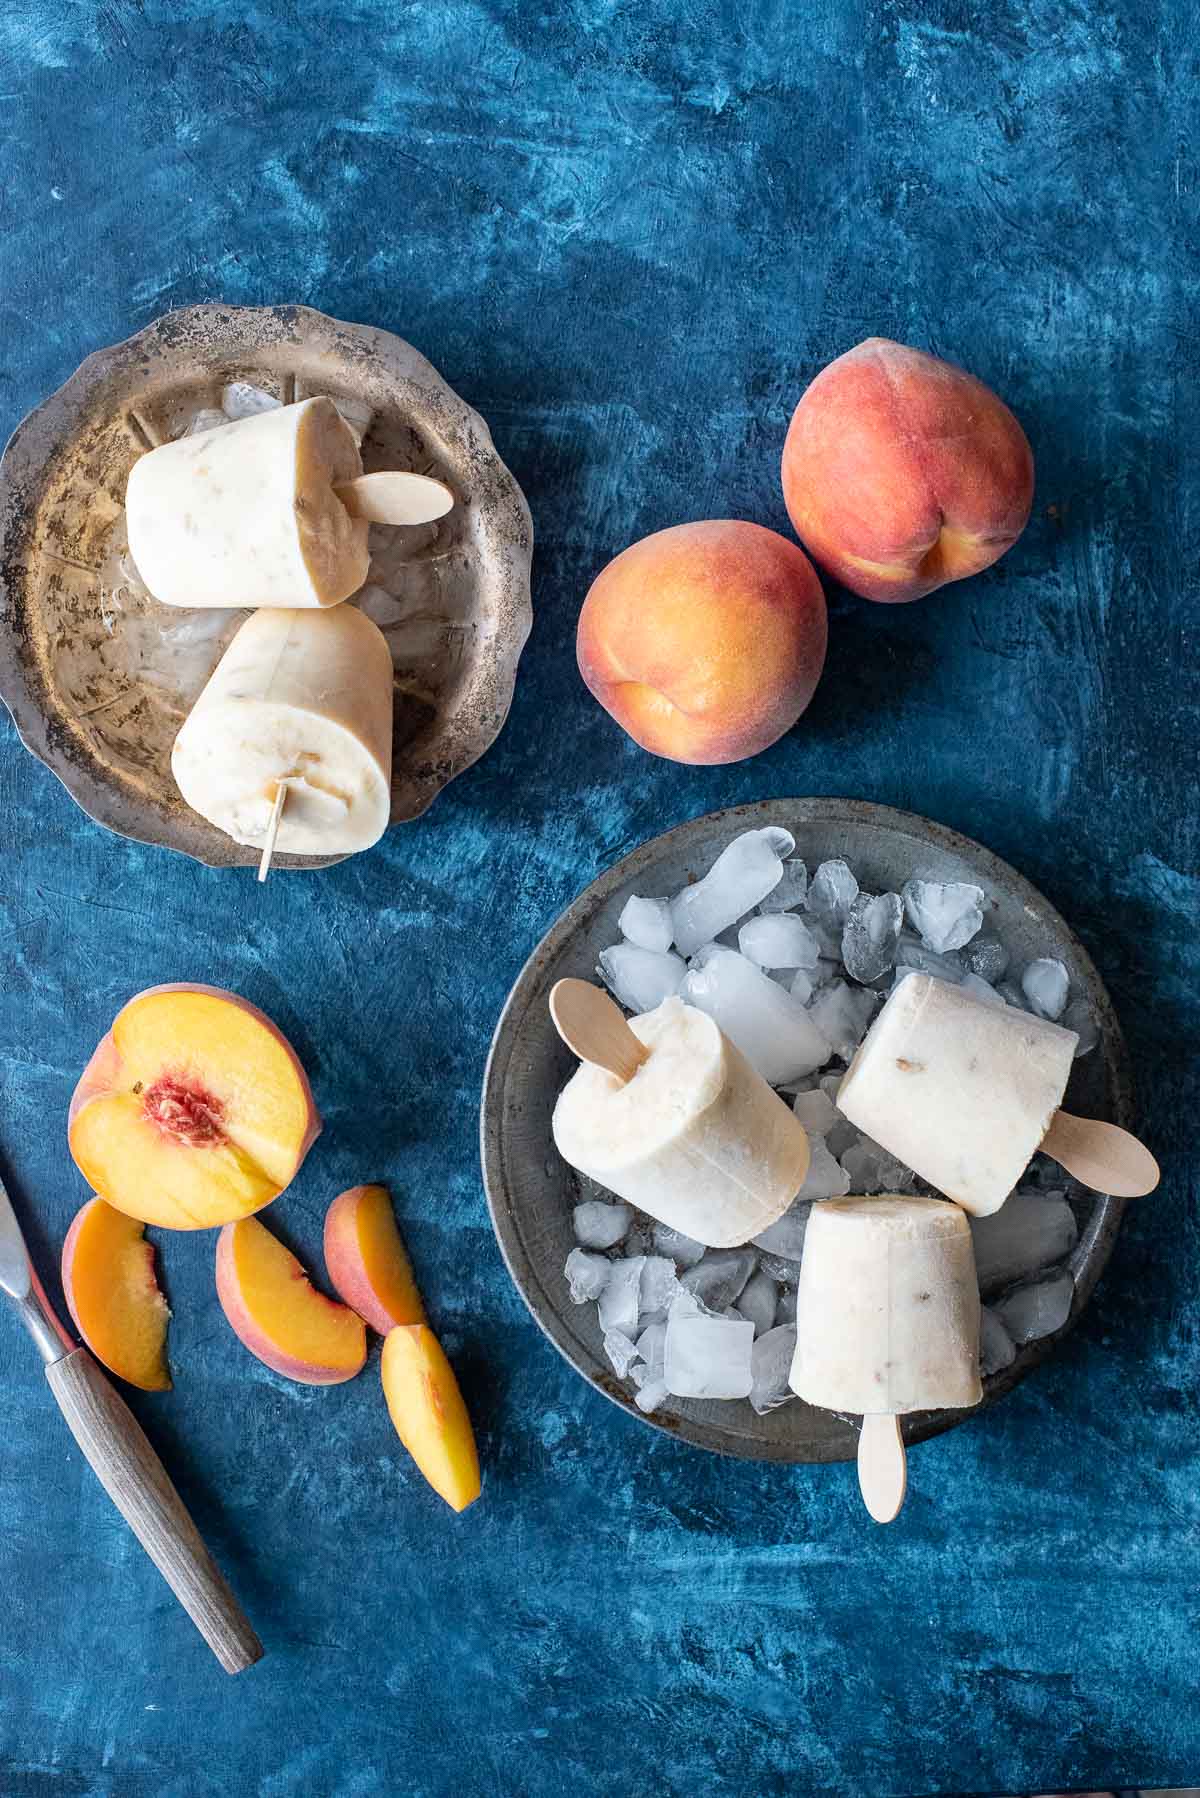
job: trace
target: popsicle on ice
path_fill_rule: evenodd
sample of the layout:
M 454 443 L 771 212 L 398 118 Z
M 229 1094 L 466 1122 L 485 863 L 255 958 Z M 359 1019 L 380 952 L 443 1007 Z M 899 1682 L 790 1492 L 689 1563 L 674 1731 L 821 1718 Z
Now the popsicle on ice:
M 969 1223 L 958 1206 L 933 1198 L 885 1196 L 837 1198 L 813 1203 L 797 1287 L 797 1338 L 790 1383 L 800 1398 L 829 1410 L 894 1415 L 932 1408 L 974 1406 L 982 1396 L 979 1367 L 980 1304 Z
M 147 588 L 164 604 L 189 607 L 329 607 L 344 600 L 366 582 L 368 567 L 368 520 L 352 515 L 333 489 L 363 474 L 356 438 L 330 398 L 318 396 L 162 444 L 137 460 L 127 481 L 126 510 L 130 551 Z
M 783 1216 L 803 1182 L 809 1163 L 808 1137 L 794 1115 L 707 1015 L 673 997 L 626 1025 L 615 1005 L 595 989 L 587 989 L 614 1014 L 614 1026 L 637 1039 L 630 1078 L 624 1079 L 596 1061 L 585 1059 L 560 1094 L 553 1116 L 554 1142 L 567 1162 L 658 1221 L 712 1248 L 741 1245 Z M 578 1054 L 586 1052 L 583 1040 L 569 1035 L 556 1020 Z
M 319 855 L 365 850 L 382 835 L 389 822 L 394 671 L 387 643 L 377 626 L 352 605 L 322 611 L 267 609 L 254 612 L 234 637 L 178 735 L 172 755 L 172 772 L 186 803 L 239 843 L 258 848 L 264 844 L 280 782 L 288 782 L 275 845 L 280 852 Z
M 915 974 L 904 980 L 891 994 L 852 1061 L 838 1092 L 838 1107 L 848 1119 L 949 1198 L 974 1215 L 989 1215 L 1002 1205 L 1047 1134 L 1066 1089 L 1078 1036 L 1058 1025 L 1007 1006 L 990 1005 L 931 975 Z

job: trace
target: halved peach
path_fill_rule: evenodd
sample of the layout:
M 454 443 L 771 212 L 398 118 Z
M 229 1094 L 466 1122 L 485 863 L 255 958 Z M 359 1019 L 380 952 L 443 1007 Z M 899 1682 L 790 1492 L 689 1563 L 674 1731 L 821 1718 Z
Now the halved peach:
M 80 1079 L 68 1113 L 68 1141 L 76 1164 L 97 1193 L 114 1207 L 143 1222 L 170 1228 L 193 1229 L 217 1226 L 260 1210 L 290 1183 L 321 1127 L 308 1082 L 294 1051 L 273 1023 L 254 1005 L 234 994 L 198 984 L 150 988 L 125 1004 Z
M 458 1513 L 479 1497 L 481 1489 L 479 1463 L 472 1427 L 454 1372 L 432 1330 L 424 1324 L 395 1327 L 386 1337 L 381 1360 L 381 1376 L 389 1413 L 398 1436 L 431 1486 Z
M 148 1391 L 167 1390 L 172 1384 L 164 1351 L 170 1311 L 156 1281 L 154 1247 L 144 1239 L 143 1225 L 96 1197 L 84 1205 L 73 1220 L 63 1248 L 62 1279 L 68 1307 L 86 1345 L 108 1369 L 132 1385 Z
M 400 1325 L 425 1323 L 426 1315 L 408 1254 L 399 1233 L 386 1187 L 371 1183 L 346 1190 L 333 1201 L 325 1218 L 324 1251 L 328 1275 L 339 1296 L 382 1336 Z
M 247 1348 L 270 1368 L 298 1382 L 315 1385 L 340 1383 L 355 1377 L 366 1359 L 366 1330 L 358 1314 L 314 1289 L 300 1261 L 254 1217 L 224 1225 L 217 1240 L 216 1281 L 219 1300 L 231 1326 Z

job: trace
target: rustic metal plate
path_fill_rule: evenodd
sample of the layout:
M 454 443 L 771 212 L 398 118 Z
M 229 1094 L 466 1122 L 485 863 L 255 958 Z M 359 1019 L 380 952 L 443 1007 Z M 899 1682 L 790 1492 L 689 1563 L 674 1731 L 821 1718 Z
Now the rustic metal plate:
M 387 332 L 341 322 L 304 307 L 241 308 L 203 304 L 167 314 L 131 339 L 90 356 L 71 379 L 18 426 L 0 467 L 0 690 L 26 746 L 53 771 L 90 817 L 123 835 L 174 849 L 212 866 L 253 866 L 258 852 L 236 844 L 187 807 L 170 777 L 169 753 L 179 726 L 245 612 L 191 612 L 160 606 L 123 575 L 123 497 L 130 466 L 147 447 L 177 435 L 199 408 L 216 406 L 225 383 L 244 380 L 286 401 L 322 392 L 372 416 L 362 452 L 366 470 L 396 467 L 432 473 L 452 488 L 457 504 L 438 524 L 400 531 L 372 526 L 372 593 L 363 604 L 388 636 L 397 673 L 391 823 L 419 817 L 446 783 L 480 757 L 496 738 L 510 706 L 519 657 L 530 628 L 531 519 L 519 487 L 496 453 L 487 427 L 412 346 Z M 341 859 L 279 855 L 275 868 L 320 867 Z
M 1057 956 L 1068 968 L 1073 993 L 1085 997 L 1100 1034 L 1098 1047 L 1075 1063 L 1066 1102 L 1070 1110 L 1130 1126 L 1133 1105 L 1126 1049 L 1108 994 L 1084 948 L 1052 906 L 1016 871 L 978 844 L 923 818 L 872 803 L 834 799 L 779 799 L 712 813 L 649 841 L 591 884 L 549 930 L 518 977 L 499 1021 L 485 1077 L 481 1123 L 484 1178 L 494 1226 L 512 1277 L 542 1330 L 578 1371 L 617 1404 L 650 1425 L 702 1448 L 751 1459 L 787 1462 L 851 1460 L 857 1453 L 858 1424 L 795 1400 L 760 1418 L 746 1401 L 669 1400 L 649 1419 L 635 1409 L 632 1384 L 618 1380 L 606 1361 L 594 1305 L 573 1306 L 561 1270 L 573 1243 L 571 1211 L 580 1196 L 576 1176 L 556 1154 L 549 1127 L 554 1100 L 576 1064 L 550 1023 L 547 1000 L 552 984 L 566 976 L 594 979 L 598 952 L 618 939 L 617 919 L 629 895 L 668 896 L 705 873 L 722 848 L 740 831 L 774 824 L 789 829 L 809 867 L 842 855 L 870 891 L 897 890 L 909 876 L 976 881 L 994 904 L 989 920 L 1017 965 L 1039 956 Z M 1012 1366 L 985 1381 L 985 1406 L 1007 1393 L 1074 1326 L 1112 1250 L 1125 1202 L 1076 1187 L 1063 1176 L 1081 1231 L 1069 1263 L 1076 1285 L 1072 1314 L 1061 1332 L 1020 1349 Z M 917 1442 L 971 1419 L 974 1410 L 912 1414 L 903 1421 L 905 1441 Z

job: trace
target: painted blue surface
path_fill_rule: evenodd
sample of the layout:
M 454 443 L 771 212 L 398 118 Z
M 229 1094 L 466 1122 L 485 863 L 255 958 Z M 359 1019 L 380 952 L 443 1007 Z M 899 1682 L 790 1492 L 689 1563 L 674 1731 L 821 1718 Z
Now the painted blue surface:
M 0 1141 L 46 1270 L 85 1191 L 63 1150 L 63 1115 L 75 1076 L 121 1000 L 147 983 L 188 977 L 241 989 L 291 1033 L 312 1071 L 327 1131 L 273 1219 L 313 1258 L 328 1197 L 364 1177 L 391 1181 L 423 1285 L 479 1423 L 487 1497 L 457 1521 L 425 1490 L 390 1431 L 373 1363 L 355 1384 L 311 1391 L 269 1375 L 234 1340 L 211 1293 L 211 1237 L 167 1240 L 175 1393 L 135 1404 L 268 1642 L 265 1663 L 238 1682 L 221 1677 L 68 1444 L 26 1340 L 0 1317 L 0 1789 L 13 1793 L 344 1795 L 937 1793 L 1195 1778 L 1200 1771 L 1200 1400 L 1194 993 L 1200 970 L 1197 679 L 1196 33 L 1182 0 L 1106 8 L 1075 0 L 669 3 L 237 5 L 51 1 L 0 8 L 0 426 L 9 427 L 94 349 L 191 300 L 300 301 L 410 337 L 488 418 L 536 518 L 535 628 L 501 743 L 419 823 L 335 872 L 254 884 L 105 836 L 0 726 Z M 1078 928 L 1110 983 L 1133 1050 L 1165 1187 L 1131 1217 L 1088 1317 L 1062 1353 L 997 1410 L 918 1451 L 920 1475 L 902 1520 L 885 1533 L 863 1522 L 849 1469 L 760 1469 L 691 1453 L 617 1413 L 546 1346 L 508 1281 L 488 1225 L 476 1162 L 476 1102 L 490 1031 L 511 979 L 543 928 L 593 875 L 648 834 L 719 804 L 787 793 L 859 795 L 910 807 L 974 835 L 1024 869 Z M 571 634 L 585 586 L 607 557 L 642 532 L 683 519 L 734 514 L 787 528 L 775 472 L 790 407 L 818 365 L 877 331 L 954 356 L 995 384 L 1025 421 L 1039 461 L 1035 516 L 1021 545 L 989 576 L 908 609 L 833 597 L 829 672 L 802 726 L 762 758 L 732 769 L 686 770 L 647 758 L 592 703 L 575 673 Z

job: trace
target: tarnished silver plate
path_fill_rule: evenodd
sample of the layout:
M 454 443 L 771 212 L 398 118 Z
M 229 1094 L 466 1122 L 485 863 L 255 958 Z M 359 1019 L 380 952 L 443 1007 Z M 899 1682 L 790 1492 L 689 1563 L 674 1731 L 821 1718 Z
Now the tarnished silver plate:
M 487 427 L 413 347 L 387 332 L 338 321 L 304 307 L 241 308 L 205 304 L 169 313 L 128 341 L 97 353 L 17 428 L 0 465 L 0 692 L 27 747 L 52 770 L 91 817 L 122 835 L 172 848 L 212 866 L 252 866 L 258 852 L 236 844 L 184 805 L 170 774 L 170 749 L 182 721 L 245 612 L 182 610 L 159 606 L 127 574 L 123 537 L 123 496 L 130 467 L 146 448 L 177 435 L 200 408 L 216 407 L 226 383 L 246 382 L 286 401 L 323 392 L 369 423 L 362 446 L 365 469 L 402 468 L 433 474 L 452 488 L 456 506 L 437 524 L 401 530 L 372 526 L 370 581 L 359 601 L 386 633 L 395 664 L 395 730 L 391 823 L 419 817 L 446 783 L 485 753 L 504 723 L 530 622 L 531 519 L 521 491 L 495 450 Z M 340 859 L 279 856 L 275 867 L 319 867 Z
M 617 919 L 630 894 L 669 895 L 705 873 L 728 842 L 743 830 L 773 825 L 788 828 L 810 869 L 829 857 L 845 857 L 871 892 L 897 890 L 909 876 L 978 882 L 993 903 L 988 919 L 1018 965 L 1039 956 L 1056 956 L 1066 964 L 1073 993 L 1085 1000 L 1098 1032 L 1098 1047 L 1076 1061 L 1065 1103 L 1075 1112 L 1130 1126 L 1132 1106 L 1126 1049 L 1108 994 L 1088 954 L 1060 915 L 1020 874 L 980 845 L 928 820 L 881 805 L 837 799 L 777 799 L 708 814 L 649 841 L 595 880 L 548 931 L 520 973 L 499 1020 L 484 1082 L 481 1122 L 483 1171 L 493 1222 L 510 1273 L 540 1327 L 577 1371 L 630 1414 L 640 1418 L 629 1382 L 617 1380 L 604 1355 L 595 1306 L 571 1304 L 562 1269 L 573 1243 L 572 1208 L 580 1196 L 577 1177 L 554 1150 L 549 1122 L 556 1096 L 576 1063 L 553 1029 L 547 1003 L 550 988 L 563 976 L 594 979 L 598 953 L 619 939 Z M 795 1400 L 759 1417 L 747 1401 L 671 1400 L 643 1422 L 702 1448 L 745 1458 L 784 1462 L 823 1462 L 855 1458 L 858 1424 Z M 1000 1398 L 1052 1351 L 1078 1319 L 1113 1248 L 1125 1201 L 1085 1191 L 1064 1179 L 1080 1233 L 1068 1264 L 1076 1285 L 1071 1313 L 1062 1331 L 1020 1347 L 1011 1366 L 985 1380 L 984 1406 Z M 903 1436 L 911 1444 L 972 1419 L 976 1411 L 941 1411 L 904 1417 Z

